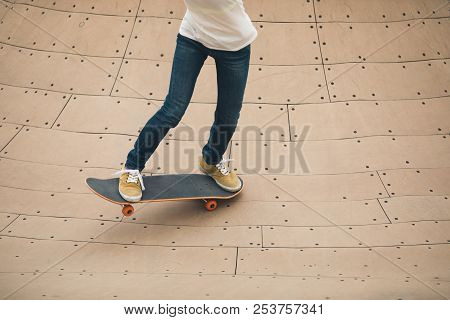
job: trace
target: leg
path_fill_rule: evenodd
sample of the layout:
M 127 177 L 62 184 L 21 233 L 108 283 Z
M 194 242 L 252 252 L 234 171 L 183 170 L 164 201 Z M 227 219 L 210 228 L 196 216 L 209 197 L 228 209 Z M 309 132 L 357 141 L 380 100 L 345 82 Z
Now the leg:
M 229 51 L 213 50 L 211 54 L 215 60 L 217 73 L 218 94 L 217 105 L 215 113 L 215 120 L 211 128 L 209 140 L 202 150 L 203 156 L 207 164 L 214 165 L 221 161 L 237 125 L 243 100 L 248 74 L 250 54 L 250 44 L 243 49 L 236 51 Z
M 176 127 L 184 114 L 190 102 L 195 86 L 196 81 L 202 67 L 207 56 L 207 52 L 201 44 L 185 37 L 178 35 L 171 74 L 169 90 L 163 105 L 148 121 L 140 133 L 134 145 L 134 148 L 129 152 L 126 163 L 126 168 L 142 171 L 146 163 L 170 129 Z

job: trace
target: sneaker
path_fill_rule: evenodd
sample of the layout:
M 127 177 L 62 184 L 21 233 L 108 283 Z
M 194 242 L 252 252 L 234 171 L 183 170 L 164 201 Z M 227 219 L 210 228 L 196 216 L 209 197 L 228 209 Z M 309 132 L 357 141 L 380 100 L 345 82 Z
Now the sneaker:
M 142 191 L 145 189 L 141 173 L 137 170 L 132 170 L 124 167 L 119 171 L 115 173 L 118 175 L 120 174 L 119 183 L 119 187 L 118 185 L 119 192 L 123 199 L 129 202 L 137 202 L 141 200 L 142 196 Z
M 229 171 L 228 166 L 224 165 L 232 159 L 225 159 L 215 165 L 208 165 L 202 157 L 200 161 L 200 170 L 214 179 L 217 184 L 226 191 L 235 192 L 239 191 L 242 187 L 242 183 L 235 173 Z

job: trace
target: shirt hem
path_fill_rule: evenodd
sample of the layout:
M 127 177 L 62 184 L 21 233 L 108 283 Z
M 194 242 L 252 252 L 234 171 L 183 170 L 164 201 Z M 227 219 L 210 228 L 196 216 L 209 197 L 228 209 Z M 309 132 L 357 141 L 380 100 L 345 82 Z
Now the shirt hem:
M 184 33 L 184 30 L 181 30 L 180 28 L 179 32 L 181 35 L 191 39 L 200 43 L 205 46 L 205 47 L 213 50 L 228 51 L 232 52 L 234 51 L 238 51 L 243 48 L 250 44 L 256 39 L 258 35 L 257 30 L 250 39 L 236 48 L 228 49 L 221 48 L 210 46 L 209 45 L 204 43 L 191 34 Z

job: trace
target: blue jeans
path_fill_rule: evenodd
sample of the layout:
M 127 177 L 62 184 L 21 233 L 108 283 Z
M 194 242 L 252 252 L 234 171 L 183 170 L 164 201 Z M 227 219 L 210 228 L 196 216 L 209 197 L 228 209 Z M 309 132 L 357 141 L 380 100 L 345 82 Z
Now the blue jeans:
M 177 126 L 184 114 L 190 102 L 198 76 L 206 58 L 210 56 L 215 60 L 217 75 L 218 96 L 214 122 L 211 128 L 208 142 L 201 150 L 206 163 L 213 165 L 221 161 L 233 134 L 236 128 L 242 106 L 243 98 L 248 74 L 250 55 L 250 45 L 236 51 L 228 51 L 209 49 L 199 42 L 178 34 L 171 74 L 169 90 L 162 107 L 150 118 L 138 136 L 133 149 L 129 152 L 125 166 L 129 169 L 136 169 L 142 171 L 146 163 L 170 129 Z

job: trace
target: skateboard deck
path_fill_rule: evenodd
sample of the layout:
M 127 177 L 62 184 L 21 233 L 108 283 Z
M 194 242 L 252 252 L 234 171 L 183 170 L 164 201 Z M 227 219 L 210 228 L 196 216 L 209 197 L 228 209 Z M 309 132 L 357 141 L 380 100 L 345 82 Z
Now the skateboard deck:
M 171 174 L 167 175 L 143 176 L 144 184 L 146 188 L 143 192 L 142 199 L 137 202 L 128 202 L 122 198 L 118 190 L 119 178 L 105 179 L 87 178 L 86 182 L 93 193 L 106 200 L 123 206 L 122 212 L 126 216 L 132 215 L 134 211 L 132 203 L 145 203 L 166 201 L 189 200 L 199 199 L 205 201 L 205 207 L 208 211 L 212 211 L 217 207 L 217 203 L 216 199 L 229 199 L 234 197 L 242 191 L 242 187 L 238 192 L 232 192 L 226 191 L 219 187 L 212 178 L 204 174 Z

